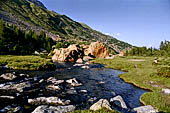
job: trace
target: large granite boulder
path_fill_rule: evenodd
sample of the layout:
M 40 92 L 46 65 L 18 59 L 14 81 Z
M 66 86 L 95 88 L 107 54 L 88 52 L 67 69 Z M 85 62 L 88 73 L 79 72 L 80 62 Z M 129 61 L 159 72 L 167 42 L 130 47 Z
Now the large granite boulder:
M 132 109 L 138 113 L 158 113 L 158 111 L 154 109 L 151 105 L 146 105 L 148 106 L 142 106 Z
M 42 105 L 38 107 L 31 113 L 62 113 L 73 112 L 71 111 L 75 110 L 75 106 L 71 105 L 65 106 L 52 106 Z
M 91 43 L 89 47 L 86 49 L 84 53 L 86 53 L 84 54 L 92 57 L 101 58 L 105 58 L 109 56 L 109 54 L 108 50 L 104 45 L 104 44 L 98 41 L 96 42 Z
M 83 52 L 78 45 L 71 45 L 67 48 L 65 48 L 55 49 L 53 52 L 54 54 L 52 58 L 53 62 L 76 62 L 79 57 L 82 58 L 83 56 Z
M 108 101 L 105 99 L 100 99 L 99 101 L 94 104 L 90 107 L 90 110 L 96 111 L 97 110 L 101 110 L 99 109 L 105 108 L 111 110 L 112 110 L 110 105 Z

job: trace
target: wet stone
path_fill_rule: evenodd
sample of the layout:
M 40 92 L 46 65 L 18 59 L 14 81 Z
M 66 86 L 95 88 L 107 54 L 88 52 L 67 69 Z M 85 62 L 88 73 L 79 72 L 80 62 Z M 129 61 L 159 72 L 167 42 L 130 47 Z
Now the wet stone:
M 67 100 L 61 99 L 57 97 L 37 97 L 39 98 L 32 99 L 28 99 L 28 103 L 34 105 L 41 105 L 45 104 L 50 105 L 68 105 L 70 102 L 70 100 Z
M 75 106 L 71 105 L 65 106 L 54 106 L 40 105 L 42 106 L 38 106 L 32 113 L 62 113 L 73 112 L 71 111 L 75 110 Z

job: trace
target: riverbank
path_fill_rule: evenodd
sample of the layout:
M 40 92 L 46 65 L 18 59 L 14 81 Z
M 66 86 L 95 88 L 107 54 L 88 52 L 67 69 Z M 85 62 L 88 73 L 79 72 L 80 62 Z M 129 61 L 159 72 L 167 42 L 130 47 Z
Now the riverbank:
M 163 93 L 162 89 L 166 88 L 170 88 L 170 78 L 159 75 L 158 76 L 158 72 L 159 68 L 165 66 L 163 65 L 167 65 L 166 63 L 159 65 L 160 64 L 156 65 L 153 64 L 154 60 L 154 57 L 116 57 L 118 58 L 110 59 L 97 59 L 91 62 L 105 64 L 107 68 L 111 68 L 119 70 L 125 71 L 128 73 L 120 74 L 119 77 L 121 78 L 126 81 L 126 82 L 131 83 L 141 88 L 148 89 L 152 91 L 147 93 L 146 93 L 141 96 L 140 101 L 145 105 L 151 105 L 160 111 L 165 112 L 170 112 L 170 96 L 164 93 Z
M 6 68 L 18 70 L 52 70 L 56 68 L 56 66 L 52 63 L 51 59 L 41 58 L 43 57 L 32 55 L 23 56 L 11 55 L 0 55 L 0 67 L 2 68 Z

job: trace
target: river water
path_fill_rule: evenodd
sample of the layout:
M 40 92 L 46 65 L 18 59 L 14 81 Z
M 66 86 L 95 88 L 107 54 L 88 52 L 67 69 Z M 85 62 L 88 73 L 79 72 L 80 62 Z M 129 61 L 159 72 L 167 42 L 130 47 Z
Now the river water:
M 89 108 L 92 104 L 100 99 L 105 99 L 109 100 L 114 97 L 118 95 L 122 97 L 126 104 L 129 110 L 133 109 L 133 108 L 141 106 L 140 100 L 139 100 L 142 94 L 143 94 L 148 91 L 139 88 L 131 84 L 125 82 L 117 76 L 121 74 L 125 73 L 117 70 L 105 68 L 105 67 L 98 64 L 99 65 L 92 66 L 88 69 L 83 69 L 80 67 L 76 67 L 72 66 L 65 68 L 56 69 L 55 71 L 46 72 L 38 71 L 34 72 L 24 71 L 19 71 L 16 73 L 25 73 L 30 74 L 33 76 L 31 77 L 39 76 L 43 77 L 43 79 L 51 77 L 54 77 L 59 80 L 65 80 L 73 78 L 76 78 L 80 83 L 81 81 L 82 85 L 74 88 L 76 89 L 73 90 L 77 90 L 77 94 L 65 92 L 59 93 L 58 94 L 54 93 L 54 94 L 46 92 L 46 90 L 41 88 L 38 90 L 44 90 L 42 91 L 37 91 L 28 95 L 26 93 L 22 94 L 20 98 L 21 98 L 20 101 L 14 103 L 22 107 L 23 105 L 23 111 L 25 112 L 29 112 L 33 110 L 37 106 L 29 106 L 27 102 L 28 97 L 29 98 L 35 98 L 40 96 L 38 95 L 45 96 L 56 96 L 67 99 L 71 100 L 72 104 L 76 105 L 78 109 L 89 109 Z M 2 72 L 1 73 L 1 74 L 7 72 L 16 72 L 16 70 L 9 70 Z M 79 91 L 81 90 L 85 90 L 88 92 L 83 93 Z M 27 109 L 24 108 L 25 104 L 30 107 Z M 120 111 L 123 111 L 118 108 L 114 108 Z M 90 104 L 89 100 L 91 99 L 93 100 Z M 1 109 L 4 106 L 0 106 Z
M 122 96 L 124 100 L 128 107 L 132 109 L 133 108 L 141 106 L 140 100 L 140 96 L 146 92 L 146 90 L 141 89 L 131 84 L 125 82 L 117 76 L 120 74 L 121 74 L 125 73 L 117 70 L 105 68 L 96 68 L 84 69 L 76 68 L 72 69 L 72 68 L 70 69 L 64 69 L 56 70 L 56 74 L 54 76 L 58 79 L 67 79 L 75 77 L 76 78 L 82 83 L 84 84 L 76 89 L 85 89 L 88 91 L 88 95 L 92 96 L 90 97 L 95 97 L 99 99 L 102 98 L 108 99 L 113 98 L 113 97 L 118 95 Z

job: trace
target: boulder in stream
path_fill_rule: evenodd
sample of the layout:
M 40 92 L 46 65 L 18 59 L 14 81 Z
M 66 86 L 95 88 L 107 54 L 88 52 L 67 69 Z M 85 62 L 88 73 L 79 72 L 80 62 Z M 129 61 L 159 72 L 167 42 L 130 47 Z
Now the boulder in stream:
M 68 105 L 70 102 L 70 100 L 64 100 L 57 97 L 40 97 L 38 98 L 32 99 L 28 99 L 28 103 L 34 105 L 41 105 L 45 104 L 50 105 Z
M 32 87 L 31 86 L 30 82 L 22 82 L 20 83 L 16 83 L 6 84 L 1 87 L 0 86 L 0 90 L 1 94 L 4 94 L 9 95 L 7 94 L 11 95 L 9 94 L 14 94 L 23 92 L 24 88 L 28 87 Z
M 112 110 L 110 105 L 108 101 L 105 99 L 100 99 L 99 101 L 94 104 L 90 107 L 90 110 L 96 111 L 97 110 L 101 110 L 99 109 L 105 108 L 111 110 Z
M 2 74 L 0 77 L 0 79 L 3 79 L 5 81 L 9 81 L 10 79 L 10 81 L 15 79 L 17 76 L 16 77 L 14 73 L 4 73 L 6 74 Z
M 83 83 L 79 83 L 76 79 L 77 78 L 73 78 L 65 81 L 73 86 L 81 86 L 82 84 Z
M 73 112 L 71 111 L 75 110 L 75 106 L 71 105 L 65 106 L 54 106 L 40 105 L 42 106 L 38 106 L 32 113 L 62 113 Z
M 51 83 L 57 85 L 58 85 L 64 82 L 64 80 L 57 80 L 57 79 L 53 77 L 49 77 L 47 80 L 47 83 Z
M 120 95 L 119 95 L 115 97 L 110 99 L 110 102 L 113 103 L 119 107 L 124 108 L 126 109 L 127 107 L 123 99 Z

